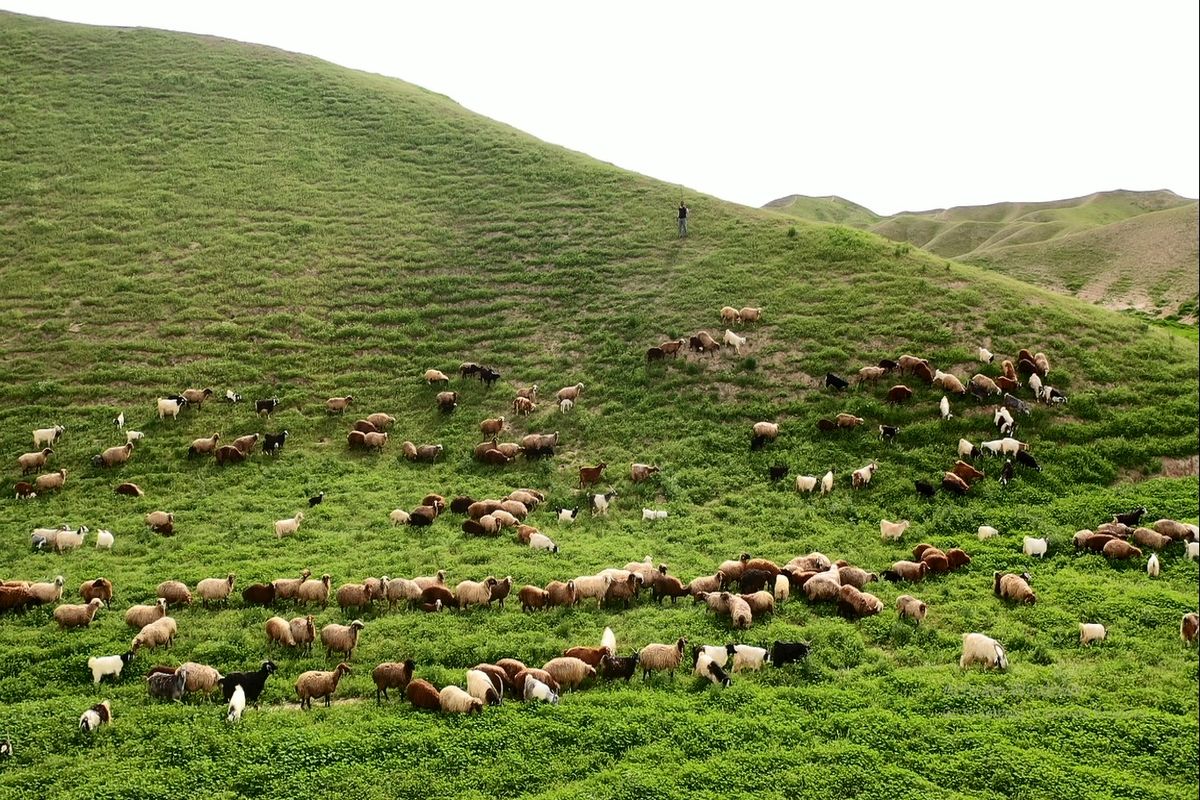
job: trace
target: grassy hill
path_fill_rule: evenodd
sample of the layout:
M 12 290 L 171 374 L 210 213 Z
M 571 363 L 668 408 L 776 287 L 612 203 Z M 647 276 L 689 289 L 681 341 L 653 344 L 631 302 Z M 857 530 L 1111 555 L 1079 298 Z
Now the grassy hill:
M 1197 203 L 1168 191 L 1146 192 L 1112 191 L 1061 201 L 1037 203 L 1008 203 L 903 213 L 884 218 L 841 198 L 809 198 L 795 194 L 764 206 L 804 219 L 842 224 L 869 230 L 894 240 L 910 242 L 935 254 L 990 268 L 1035 284 L 1066 292 L 1111 308 L 1130 308 L 1169 319 L 1195 323 L 1198 274 Z
M 979 268 L 898 250 L 882 237 L 691 196 L 692 237 L 675 238 L 677 189 L 535 140 L 411 85 L 264 48 L 166 32 L 90 28 L 0 14 L 0 342 L 0 438 L 14 482 L 33 428 L 66 425 L 50 466 L 68 470 L 65 489 L 27 501 L 0 499 L 0 579 L 65 579 L 69 599 L 83 580 L 109 576 L 117 595 L 90 628 L 59 633 L 47 607 L 0 616 L 0 737 L 13 740 L 17 756 L 0 764 L 0 797 L 624 797 L 853 795 L 864 798 L 1195 797 L 1197 652 L 1179 643 L 1179 615 L 1196 607 L 1197 564 L 1166 550 L 1162 577 L 1071 551 L 1070 535 L 1141 503 L 1156 517 L 1196 518 L 1197 476 L 1163 477 L 1163 463 L 1197 453 L 1197 344 L 1135 320 Z M 268 649 L 261 629 L 268 616 L 304 613 L 289 606 L 180 608 L 176 646 L 139 655 L 120 683 L 93 688 L 85 659 L 127 649 L 126 607 L 151 600 L 158 582 L 235 574 L 241 587 L 310 569 L 342 583 L 447 570 L 449 583 L 493 575 L 541 585 L 651 556 L 687 580 L 742 552 L 783 561 L 814 549 L 879 572 L 923 541 L 966 548 L 975 560 L 966 570 L 915 585 L 869 584 L 888 608 L 856 624 L 796 597 L 744 632 L 688 603 L 522 614 L 517 607 L 438 614 L 371 610 L 335 707 L 299 713 L 292 685 L 299 673 L 334 662 Z M 811 641 L 807 664 L 740 675 L 725 691 L 682 674 L 570 692 L 556 708 L 509 703 L 470 719 L 416 713 L 404 700 L 375 708 L 369 669 L 382 660 L 415 658 L 420 678 L 461 685 L 466 666 L 511 655 L 538 666 L 570 645 L 594 644 L 610 625 L 624 655 L 649 642 Z M 919 385 L 912 405 L 885 406 L 884 386 L 831 394 L 817 378 L 910 351 L 969 378 L 979 344 L 1009 356 L 1022 346 L 1048 353 L 1067 408 L 1036 408 L 1020 431 L 1045 469 L 1000 488 L 995 460 L 968 497 L 918 500 L 911 483 L 949 468 L 958 438 L 994 438 L 989 406 L 956 399 L 952 421 L 937 419 L 938 392 Z M 577 467 L 603 461 L 618 496 L 609 515 L 563 526 L 544 508 L 529 517 L 561 547 L 553 556 L 500 539 L 464 538 L 453 514 L 424 529 L 391 528 L 388 511 L 415 506 L 427 492 L 490 498 L 526 485 L 547 491 L 549 507 L 578 505 Z M 152 664 L 197 660 L 231 672 L 271 656 L 280 669 L 238 727 L 224 725 L 220 704 L 151 702 L 140 679 Z M 504 435 L 560 431 L 556 457 L 493 469 L 470 459 L 482 418 L 509 414 L 515 388 L 537 383 L 545 394 L 579 380 L 586 386 L 578 407 L 564 416 L 548 401 Z M 645 366 L 645 349 L 661 340 L 717 327 L 723 304 L 765 306 L 745 350 Z M 281 455 L 223 468 L 185 455 L 193 437 L 284 430 L 291 434 Z M 348 393 L 356 411 L 395 414 L 392 441 L 380 455 L 349 452 L 344 439 L 354 418 L 326 415 L 323 399 Z M 159 422 L 154 398 L 191 386 L 283 401 L 272 419 L 218 401 Z M 452 415 L 438 414 L 422 371 L 484 361 L 504 373 L 494 389 L 454 378 L 462 402 Z M 30 552 L 29 530 L 62 522 L 115 532 L 113 551 Z M 957 668 L 962 634 L 977 629 L 1004 642 L 1013 666 L 1004 674 Z M 1030 570 L 1040 602 L 1015 608 L 991 596 L 992 570 Z M 90 457 L 124 438 L 111 421 L 118 412 L 146 435 L 125 467 L 98 470 Z M 804 496 L 765 477 L 777 461 L 798 474 L 838 473 L 830 496 Z M 112 698 L 116 723 L 88 740 L 74 730 L 81 711 L 103 697 Z M 866 431 L 819 435 L 815 421 L 845 410 L 867 418 Z M 404 461 L 401 440 L 443 443 L 446 457 L 432 466 Z M 897 620 L 893 603 L 907 591 L 931 605 L 919 628 Z M 782 436 L 762 453 L 747 449 L 750 424 L 776 419 Z M 175 537 L 148 534 L 141 518 L 155 508 L 176 513 Z M 296 537 L 277 541 L 270 523 L 304 508 L 308 516 Z M 1081 649 L 1078 622 L 1104 622 L 1110 641 Z M 912 520 L 902 543 L 881 542 L 880 518 Z M 638 486 L 627 479 L 631 461 L 662 465 L 662 476 Z M 849 473 L 875 459 L 880 469 L 868 489 L 851 492 Z M 1021 555 L 1022 535 L 1051 537 L 1044 562 Z M 318 626 L 349 618 L 333 606 L 313 610 Z M 891 446 L 872 433 L 880 422 L 903 427 Z M 115 496 L 117 481 L 140 483 L 144 499 Z M 669 510 L 662 523 L 642 523 L 643 506 Z M 978 542 L 978 525 L 995 525 L 1003 536 Z M 326 502 L 310 510 L 304 499 L 322 489 Z

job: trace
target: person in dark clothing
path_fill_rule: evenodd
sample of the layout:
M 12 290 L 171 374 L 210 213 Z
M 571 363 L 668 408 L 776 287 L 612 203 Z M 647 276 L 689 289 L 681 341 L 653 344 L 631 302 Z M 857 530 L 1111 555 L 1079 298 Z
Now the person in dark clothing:
M 680 201 L 678 212 L 678 222 L 679 236 L 682 238 L 687 236 L 688 208 L 682 200 Z

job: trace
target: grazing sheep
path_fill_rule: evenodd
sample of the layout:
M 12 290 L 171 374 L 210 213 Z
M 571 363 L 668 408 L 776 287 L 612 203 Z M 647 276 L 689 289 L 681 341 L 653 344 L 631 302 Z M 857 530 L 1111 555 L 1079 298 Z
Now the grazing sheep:
M 426 680 L 414 678 L 405 687 L 405 696 L 415 708 L 436 711 L 441 711 L 441 699 L 437 688 Z
M 265 621 L 265 632 L 269 644 L 279 644 L 288 647 L 295 647 L 296 643 L 291 631 L 291 627 L 288 621 L 282 617 L 274 616 Z
M 114 535 L 109 531 L 102 529 L 97 531 L 96 549 L 107 549 L 111 550 L 115 541 Z
M 326 607 L 331 586 L 331 576 L 325 573 L 319 580 L 310 578 L 301 583 L 296 592 L 296 601 L 306 605 L 313 602 L 320 602 L 322 607 Z
M 176 670 L 176 674 L 185 673 L 186 677 L 184 688 L 185 692 L 189 694 L 195 693 L 208 695 L 217 687 L 222 676 L 215 668 L 201 663 L 188 661 L 184 663 Z
M 1095 641 L 1105 641 L 1107 632 L 1103 624 L 1093 623 L 1079 623 L 1080 635 L 1080 644 L 1085 646 Z
M 1111 560 L 1126 560 L 1132 558 L 1141 558 L 1142 552 L 1139 548 L 1135 547 L 1120 539 L 1114 539 L 1105 543 L 1102 551 L 1104 556 Z
M 629 681 L 636 670 L 640 654 L 635 653 L 629 657 L 621 657 L 605 654 L 601 660 L 599 671 L 601 677 L 607 680 L 623 679 Z
M 92 622 L 97 611 L 104 606 L 104 601 L 94 598 L 85 605 L 71 604 L 63 604 L 56 607 L 53 613 L 54 618 L 62 630 L 71 628 L 86 627 Z
M 705 653 L 701 653 L 698 657 L 694 669 L 694 674 L 706 678 L 715 684 L 723 687 L 727 687 L 731 685 L 732 681 L 721 665 L 717 663 Z
M 311 614 L 304 617 L 295 617 L 288 622 L 291 638 L 293 645 L 305 654 L 310 654 L 316 638 L 316 632 L 314 618 Z
M 56 425 L 50 428 L 36 429 L 33 432 L 33 442 L 35 447 L 57 443 L 65 432 L 65 427 L 60 425 Z
M 927 610 L 926 604 L 913 596 L 905 594 L 901 595 L 897 598 L 896 605 L 900 618 L 905 619 L 911 619 L 918 623 L 925 618 Z
M 852 472 L 852 488 L 857 489 L 861 488 L 869 484 L 878 467 L 877 463 L 873 462 L 866 466 Z
M 418 446 L 406 441 L 402 445 L 403 456 L 408 460 L 415 461 L 434 462 L 442 453 L 444 449 L 442 444 L 429 444 Z
M 965 633 L 963 637 L 963 652 L 959 662 L 960 668 L 964 669 L 977 662 L 982 663 L 986 666 L 1003 670 L 1008 668 L 1008 662 L 1004 648 L 995 640 L 981 633 Z
M 484 581 L 480 582 L 465 580 L 458 583 L 454 589 L 453 600 L 459 608 L 466 609 L 473 605 L 484 606 L 490 605 L 491 589 L 497 582 L 495 576 L 488 576 Z
M 43 493 L 48 491 L 61 489 L 65 484 L 67 473 L 65 469 L 60 469 L 55 472 L 37 476 L 34 481 L 33 488 L 36 492 Z
M 297 512 L 294 517 L 275 521 L 273 525 L 275 535 L 278 539 L 295 534 L 298 530 L 304 518 L 303 512 Z
M 848 413 L 839 413 L 834 420 L 837 427 L 841 429 L 849 429 L 857 427 L 864 424 L 864 419 Z
M 575 580 L 565 582 L 553 581 L 546 585 L 546 590 L 549 606 L 575 606 L 580 599 Z
M 234 723 L 239 722 L 244 711 L 246 703 L 246 699 L 244 689 L 239 685 L 236 686 L 227 706 L 227 711 L 225 719 L 227 723 Z
M 907 519 L 899 522 L 893 522 L 883 519 L 880 523 L 880 531 L 882 539 L 899 540 L 908 528 L 912 525 Z
M 1186 558 L 1191 561 L 1200 560 L 1200 542 L 1191 541 L 1186 543 Z
M 153 622 L 166 616 L 168 602 L 164 597 L 159 597 L 154 605 L 133 605 L 125 612 L 125 621 L 128 626 L 140 629 Z
M 115 679 L 119 677 L 124 667 L 133 659 L 134 654 L 131 650 L 123 654 L 99 657 L 89 657 L 87 665 L 93 676 L 94 685 L 98 685 L 104 676 L 111 676 Z
M 866 382 L 875 383 L 883 377 L 888 372 L 883 367 L 875 366 L 867 366 L 859 369 L 857 375 L 857 384 L 860 385 Z
M 1164 518 L 1156 521 L 1151 527 L 1157 533 L 1167 536 L 1171 539 L 1177 541 L 1189 541 L 1195 538 L 1192 530 L 1187 524 L 1173 520 Z
M 61 599 L 65 578 L 59 574 L 53 582 L 42 582 L 30 584 L 27 588 L 31 597 L 39 604 L 46 604 L 55 602 Z
M 821 495 L 827 494 L 831 491 L 834 485 L 834 475 L 832 470 L 829 470 L 823 477 L 821 481 Z
M 595 667 L 578 658 L 569 656 L 564 656 L 551 659 L 541 668 L 549 674 L 563 687 L 570 689 L 578 688 L 586 679 L 596 676 Z
M 736 354 L 741 356 L 741 348 L 747 344 L 747 339 L 734 333 L 732 330 L 726 329 L 723 339 L 723 344 L 733 347 Z
M 921 582 L 929 571 L 929 566 L 925 563 L 902 560 L 893 563 L 890 569 L 884 571 L 882 577 L 886 580 L 893 582 L 903 581 L 915 583 Z
M 644 646 L 638 654 L 638 658 L 643 674 L 643 681 L 647 679 L 650 673 L 654 671 L 669 671 L 673 676 L 681 662 L 683 653 L 687 642 L 686 638 L 682 637 L 673 644 L 651 644 Z
M 14 486 L 15 499 L 24 500 L 34 499 L 37 496 L 33 484 L 23 481 L 19 481 Z
M 196 592 L 202 599 L 203 603 L 207 606 L 210 601 L 227 601 L 235 581 L 235 574 L 230 572 L 225 579 L 215 578 L 202 579 L 197 585 Z
M 175 620 L 167 615 L 144 626 L 134 638 L 130 650 L 136 653 L 140 649 L 147 648 L 152 649 L 162 646 L 171 647 L 177 634 L 177 625 Z
M 995 595 L 1003 599 L 1026 604 L 1035 604 L 1036 596 L 1029 584 L 1027 576 L 994 572 L 993 577 L 993 590 Z
M 301 710 L 312 707 L 311 699 L 323 697 L 326 707 L 330 706 L 331 698 L 337 687 L 343 674 L 351 673 L 351 667 L 343 661 L 332 672 L 322 671 L 307 671 L 301 674 L 295 684 L 295 689 L 300 699 Z
M 467 694 L 484 705 L 491 706 L 500 705 L 502 701 L 502 694 L 504 683 L 490 673 L 476 668 L 467 671 L 466 679 L 467 687 Z M 496 671 L 503 675 L 502 670 Z
M 78 726 L 81 733 L 87 734 L 96 731 L 101 725 L 110 724 L 113 717 L 109 700 L 105 700 L 85 711 L 80 717 Z
M 559 703 L 559 695 L 549 686 L 537 678 L 532 676 L 527 676 L 524 682 L 522 697 L 525 702 L 539 701 L 554 704 Z
M 1161 534 L 1151 529 L 1142 527 L 1137 527 L 1130 536 L 1139 545 L 1156 550 L 1161 550 L 1173 541 L 1170 537 Z
M 608 575 L 601 574 L 592 576 L 581 576 L 574 579 L 574 594 L 576 603 L 586 599 L 594 598 L 597 602 L 597 609 L 601 605 L 607 593 L 609 587 L 613 582 L 613 578 Z
M 737 323 L 738 322 L 743 324 L 747 322 L 756 322 L 760 321 L 764 307 L 744 307 L 738 311 Z
M 176 398 L 157 398 L 156 408 L 159 420 L 163 420 L 167 415 L 173 419 L 177 419 L 179 412 L 187 402 L 186 398 L 178 397 Z
M 25 475 L 31 472 L 35 472 L 45 466 L 48 459 L 54 452 L 51 448 L 47 447 L 39 451 L 24 454 L 18 457 L 18 464 L 21 469 L 21 474 Z
M 738 309 L 728 306 L 724 306 L 720 312 L 720 318 L 722 323 L 727 324 L 736 323 L 739 319 Z
M 771 647 L 770 662 L 777 668 L 781 668 L 789 664 L 806 659 L 812 647 L 807 643 L 801 642 L 785 642 L 776 640 Z
M 977 373 L 970 380 L 970 385 L 973 391 L 980 392 L 986 396 L 991 395 L 1001 395 L 1002 393 L 1000 389 L 997 385 L 990 377 Z
M 852 620 L 856 620 L 868 616 L 879 614 L 883 609 L 883 602 L 875 596 L 861 591 L 852 585 L 844 584 L 840 590 L 838 600 L 838 612 L 842 617 Z
M 331 623 L 322 627 L 320 635 L 321 641 L 326 648 L 327 658 L 336 652 L 344 655 L 346 659 L 352 658 L 353 651 L 357 644 L 359 633 L 365 626 L 361 620 L 355 620 L 348 625 L 343 625 Z
M 210 438 L 198 438 L 192 441 L 189 447 L 188 453 L 188 457 L 192 457 L 212 454 L 215 450 L 220 437 L 220 433 L 214 433 Z
M 947 472 L 943 474 L 942 485 L 942 489 L 949 492 L 960 495 L 964 495 L 968 493 L 970 486 L 966 481 L 954 472 Z
M 1044 558 L 1048 550 L 1048 542 L 1046 538 L 1033 538 L 1027 536 L 1023 538 L 1023 546 L 1022 551 L 1025 556 L 1036 556 Z
M 1200 616 L 1193 612 L 1183 614 L 1181 621 L 1180 632 L 1182 641 L 1186 644 L 1191 644 L 1196 641 L 1198 629 L 1200 631 Z

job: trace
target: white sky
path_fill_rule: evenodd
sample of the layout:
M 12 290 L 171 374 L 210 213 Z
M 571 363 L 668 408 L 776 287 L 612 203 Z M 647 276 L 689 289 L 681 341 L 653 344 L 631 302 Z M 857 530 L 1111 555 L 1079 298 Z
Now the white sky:
M 350 67 L 395 76 L 449 96 L 468 108 L 568 148 L 670 182 L 755 207 L 785 194 L 840 195 L 882 213 L 1009 200 L 1061 199 L 1109 189 L 1168 189 L 1195 199 L 1200 193 L 1200 4 L 1192 0 L 980 2 L 974 0 L 789 2 L 572 2 L 301 2 L 0 0 L 4 9 L 77 22 L 154 27 L 224 36 L 310 54 Z

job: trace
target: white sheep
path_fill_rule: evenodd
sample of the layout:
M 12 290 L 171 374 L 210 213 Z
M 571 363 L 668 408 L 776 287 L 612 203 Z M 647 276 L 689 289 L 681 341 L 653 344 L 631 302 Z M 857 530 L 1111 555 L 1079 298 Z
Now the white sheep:
M 1157 555 L 1152 553 L 1148 560 L 1146 569 L 1149 577 L 1159 577 L 1160 571 L 1160 563 Z
M 959 662 L 960 668 L 965 668 L 976 662 L 983 663 L 987 666 L 1003 670 L 1008 668 L 1008 662 L 1004 648 L 999 642 L 981 633 L 965 633 L 963 637 L 963 652 Z
M 978 358 L 980 362 L 987 363 L 992 363 L 995 357 L 993 353 L 987 349 L 981 346 L 978 350 Z
M 1189 560 L 1196 560 L 1200 559 L 1200 542 L 1193 541 L 1186 543 L 1186 558 Z
M 575 401 L 569 398 L 562 398 L 559 402 L 560 413 L 567 413 L 572 410 L 575 404 Z
M 759 670 L 765 661 L 769 660 L 768 649 L 744 644 L 737 644 L 734 648 L 734 653 L 732 671 L 736 672 L 746 670 Z
M 93 676 L 94 684 L 98 685 L 103 677 L 108 676 L 119 677 L 123 669 L 133 658 L 133 652 L 128 650 L 125 654 L 99 657 L 89 657 L 87 665 Z
M 45 445 L 49 445 L 57 441 L 65 431 L 65 427 L 57 425 L 50 428 L 38 429 L 33 431 L 33 439 L 35 448 L 39 448 Z
M 299 512 L 292 518 L 277 520 L 274 524 L 274 531 L 277 538 L 278 539 L 295 534 L 304 518 L 303 512 Z
M 774 598 L 777 604 L 780 604 L 787 600 L 790 594 L 790 582 L 787 575 L 781 574 L 775 577 L 773 589 Z
M 1079 623 L 1080 635 L 1080 645 L 1087 645 L 1094 641 L 1104 641 L 1107 634 L 1105 627 L 1101 624 L 1095 623 Z
M 1006 455 L 1015 455 L 1020 451 L 1028 451 L 1029 445 L 1011 437 L 1006 437 L 1001 440 L 1001 452 Z
M 741 355 L 741 347 L 745 346 L 747 342 L 747 338 L 739 336 L 727 328 L 724 335 L 723 343 L 734 348 L 735 354 Z
M 993 422 L 997 428 L 1002 428 L 1003 426 L 1010 425 L 1015 421 L 1012 416 L 1007 407 L 999 406 L 994 413 Z
M 109 700 L 105 700 L 87 709 L 79 718 L 79 730 L 84 734 L 96 731 L 101 725 L 110 724 L 113 717 Z
M 550 538 L 539 532 L 530 535 L 529 544 L 529 548 L 537 550 L 545 550 L 556 553 L 558 552 L 558 547 Z
M 127 444 L 142 440 L 145 436 L 144 432 L 133 430 L 128 430 L 125 432 L 126 436 Z
M 885 539 L 898 540 L 905 532 L 909 528 L 911 523 L 907 520 L 896 522 L 892 522 L 881 518 L 880 527 L 881 538 Z
M 408 524 L 410 519 L 409 513 L 402 509 L 397 508 L 390 512 L 389 519 L 393 526 L 403 526 Z
M 980 447 L 992 455 L 998 455 L 1002 452 L 1004 439 L 999 439 L 998 440 L 982 441 Z
M 600 575 L 582 576 L 575 578 L 576 597 L 579 602 L 588 598 L 596 599 L 598 608 L 603 599 L 608 588 L 613 582 L 613 578 L 605 573 Z
M 949 420 L 953 416 L 950 409 L 950 404 L 948 399 L 944 394 L 939 402 L 939 410 L 942 420 Z
M 592 494 L 591 501 L 594 515 L 598 515 L 607 516 L 610 505 L 610 497 L 616 493 L 608 494 Z
M 97 531 L 96 549 L 112 549 L 114 542 L 114 535 L 108 530 L 101 529 Z
M 482 712 L 483 702 L 475 698 L 458 686 L 449 685 L 442 688 L 439 694 L 439 698 L 441 710 L 446 713 L 461 713 L 465 714 Z
M 647 508 L 643 508 L 642 513 L 642 517 L 643 521 L 653 521 L 666 519 L 669 513 L 665 510 L 656 510 Z
M 814 491 L 818 482 L 817 478 L 814 476 L 799 475 L 796 479 L 796 490 L 799 492 L 806 492 L 810 493 Z
M 78 548 L 83 544 L 85 534 L 87 533 L 86 527 L 82 527 L 75 531 L 60 531 L 55 540 L 55 550 L 60 553 Z
M 1035 372 L 1029 376 L 1028 384 L 1029 388 L 1033 391 L 1035 398 L 1041 399 L 1043 385 L 1040 376 Z
M 616 642 L 615 635 L 610 627 L 606 627 L 602 635 L 601 642 L 601 647 L 607 650 L 609 654 L 615 656 L 616 654 Z
M 177 419 L 179 412 L 186 401 L 182 399 L 157 398 L 157 408 L 158 418 L 161 420 L 168 416 L 173 419 Z
M 834 474 L 832 470 L 830 470 L 822 477 L 821 484 L 821 494 L 827 494 L 832 490 L 834 483 Z
M 852 472 L 852 487 L 856 489 L 864 487 L 869 484 L 877 469 L 877 465 L 873 462 Z
M 976 449 L 972 443 L 966 439 L 960 438 L 958 445 L 958 457 L 961 459 L 966 459 L 970 458 Z
M 487 673 L 480 670 L 467 670 L 466 679 L 467 691 L 469 695 L 487 705 L 499 705 L 502 701 L 502 685 L 498 688 Z
M 1027 536 L 1023 538 L 1023 553 L 1027 556 L 1035 556 L 1044 557 L 1048 550 L 1048 540 L 1045 538 L 1033 538 Z
M 547 684 L 532 676 L 526 676 L 524 686 L 524 701 L 528 702 L 537 700 L 554 704 L 559 703 L 559 696 Z
M 993 527 L 986 525 L 980 525 L 977 534 L 979 539 L 983 540 L 994 537 L 999 535 L 998 530 Z
M 226 721 L 230 723 L 235 723 L 239 721 L 246 705 L 246 700 L 244 688 L 239 684 L 236 685 L 232 694 L 227 708 Z

